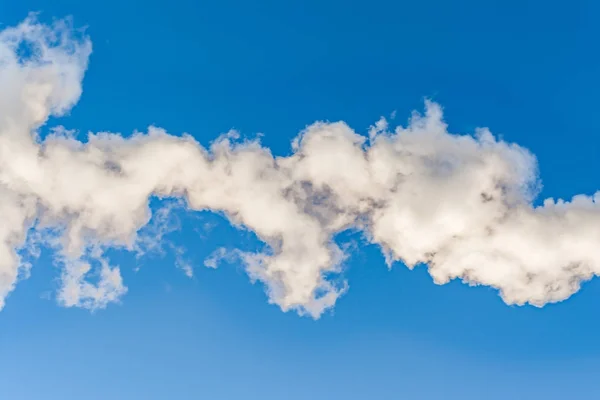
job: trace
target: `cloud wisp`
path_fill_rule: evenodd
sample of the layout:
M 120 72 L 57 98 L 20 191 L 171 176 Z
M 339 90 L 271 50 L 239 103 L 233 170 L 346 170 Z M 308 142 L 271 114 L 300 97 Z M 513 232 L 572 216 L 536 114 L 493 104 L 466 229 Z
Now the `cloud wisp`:
M 28 266 L 20 257 L 20 250 L 36 242 L 52 247 L 63 274 L 57 300 L 63 305 L 96 309 L 120 298 L 126 291 L 118 266 L 113 266 L 105 252 L 114 247 L 138 251 L 141 245 L 159 246 L 138 235 L 153 215 L 148 202 L 152 196 L 180 199 L 189 210 L 210 210 L 224 213 L 230 221 L 253 231 L 267 246 L 264 252 L 251 253 L 218 251 L 204 264 L 215 269 L 223 258 L 243 263 L 251 279 L 264 282 L 270 303 L 317 318 L 349 288 L 340 272 L 346 252 L 335 243 L 334 236 L 346 230 L 360 230 L 368 241 L 380 246 L 389 263 L 401 261 L 410 268 L 425 263 L 434 281 L 440 285 L 458 277 L 470 284 L 496 287 L 506 303 L 542 305 L 566 299 L 578 290 L 582 282 L 600 273 L 600 224 L 599 193 L 593 196 L 577 195 L 570 202 L 548 199 L 538 208 L 531 205 L 539 189 L 536 158 L 524 148 L 497 139 L 485 128 L 472 135 L 449 134 L 439 105 L 427 101 L 425 114 L 414 113 L 406 126 L 390 127 L 385 118 L 377 122 L 366 136 L 357 133 L 344 123 L 316 123 L 306 128 L 293 142 L 293 154 L 278 158 L 257 141 L 241 141 L 233 135 L 220 136 L 206 149 L 190 136 L 174 136 L 155 126 L 126 138 L 116 133 L 92 133 L 82 142 L 60 127 L 41 140 L 38 133 L 49 117 L 64 114 L 78 102 L 91 48 L 90 40 L 66 21 L 44 26 L 31 17 L 0 33 L 0 219 L 0 307 Z M 163 228 L 158 227 L 158 241 Z

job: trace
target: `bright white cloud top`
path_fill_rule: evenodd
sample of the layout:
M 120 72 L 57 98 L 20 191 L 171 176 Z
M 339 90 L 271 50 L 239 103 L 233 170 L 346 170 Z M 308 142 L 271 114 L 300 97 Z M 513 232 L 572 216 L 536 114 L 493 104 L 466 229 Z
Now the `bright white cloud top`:
M 62 128 L 41 140 L 37 132 L 50 116 L 63 114 L 77 103 L 91 48 L 90 40 L 64 21 L 46 27 L 30 17 L 21 24 L 0 32 L 0 300 L 0 307 L 28 268 L 19 251 L 34 243 L 52 246 L 63 274 L 58 297 L 60 304 L 96 309 L 120 298 L 126 291 L 119 271 L 105 255 L 107 249 L 116 247 L 137 251 L 140 245 L 139 231 L 151 220 L 150 196 L 182 198 L 188 210 L 211 210 L 225 213 L 231 222 L 248 228 L 267 244 L 268 252 L 251 253 L 218 251 L 204 264 L 215 268 L 221 259 L 234 257 L 245 265 L 250 278 L 264 282 L 270 301 L 282 308 L 317 317 L 333 305 L 348 286 L 339 273 L 345 254 L 332 238 L 347 229 L 361 230 L 367 239 L 381 247 L 390 263 L 399 259 L 410 268 L 425 262 L 434 281 L 440 285 L 458 277 L 471 284 L 496 287 L 507 304 L 543 304 L 564 300 L 578 290 L 581 282 L 600 273 L 600 195 L 574 197 L 571 202 L 547 200 L 539 208 L 531 205 L 539 187 L 536 160 L 526 149 L 498 140 L 486 129 L 478 130 L 474 136 L 449 134 L 438 105 L 427 102 L 425 115 L 414 114 L 406 127 L 391 128 L 382 118 L 365 137 L 343 123 L 313 123 L 293 141 L 293 155 L 278 158 L 256 141 L 240 141 L 230 135 L 219 137 L 206 149 L 189 136 L 174 136 L 156 127 L 128 138 L 112 133 L 90 134 L 86 142 L 80 142 Z

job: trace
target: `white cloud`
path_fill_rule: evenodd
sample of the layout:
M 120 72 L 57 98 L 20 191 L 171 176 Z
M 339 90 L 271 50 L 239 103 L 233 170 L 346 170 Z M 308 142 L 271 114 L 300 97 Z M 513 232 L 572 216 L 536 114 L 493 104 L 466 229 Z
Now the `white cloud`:
M 220 260 L 235 257 L 245 264 L 250 278 L 264 283 L 271 301 L 283 309 L 319 317 L 349 287 L 339 275 L 345 254 L 332 238 L 346 229 L 361 229 L 369 240 L 381 246 L 389 261 L 401 260 L 410 267 L 428 262 L 430 273 L 437 284 L 457 278 L 499 289 L 506 303 L 541 305 L 565 299 L 579 289 L 580 282 L 600 273 L 600 255 L 595 249 L 600 240 L 599 196 L 575 196 L 571 202 L 547 200 L 541 208 L 530 205 L 538 190 L 536 159 L 522 147 L 497 140 L 484 128 L 473 136 L 449 134 L 439 106 L 428 101 L 425 115 L 414 114 L 408 126 L 392 129 L 384 118 L 375 124 L 367 137 L 356 133 L 344 123 L 314 123 L 293 141 L 294 153 L 287 157 L 275 157 L 256 140 L 240 142 L 234 132 L 220 137 L 206 150 L 191 137 L 175 137 L 156 127 L 128 138 L 112 133 L 90 134 L 86 143 L 79 142 L 66 129 L 58 129 L 41 142 L 35 132 L 50 116 L 66 113 L 78 100 L 91 46 L 89 39 L 74 32 L 66 21 L 45 27 L 30 17 L 23 24 L 0 32 L 0 234 L 0 307 L 26 265 L 17 253 L 35 237 L 56 249 L 56 262 L 64 269 L 58 297 L 61 304 L 96 309 L 119 299 L 126 292 L 118 267 L 110 265 L 104 251 L 112 246 L 140 252 L 161 248 L 163 236 L 174 228 L 161 213 L 151 237 L 139 233 L 152 217 L 148 203 L 151 196 L 184 198 L 187 209 L 224 212 L 233 223 L 251 230 L 268 245 L 266 251 L 253 254 L 219 250 L 204 263 L 214 269 Z M 18 50 L 25 41 L 32 51 L 24 57 L 18 56 Z M 191 276 L 192 266 L 181 261 L 181 267 Z M 38 236 L 26 236 L 34 225 Z
M 236 253 L 228 252 L 226 248 L 220 247 L 211 253 L 204 261 L 204 265 L 205 267 L 214 269 L 218 268 L 220 264 L 224 261 L 229 261 L 227 262 L 233 261 L 237 258 Z

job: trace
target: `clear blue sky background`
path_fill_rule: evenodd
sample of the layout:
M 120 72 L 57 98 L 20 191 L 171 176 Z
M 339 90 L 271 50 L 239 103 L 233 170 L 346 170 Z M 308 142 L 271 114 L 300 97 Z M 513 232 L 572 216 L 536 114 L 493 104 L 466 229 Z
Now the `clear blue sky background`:
M 566 197 L 599 189 L 600 120 L 597 115 L 600 62 L 598 55 L 600 5 L 592 1 L 380 1 L 234 1 L 150 0 L 146 1 L 8 0 L 0 1 L 0 23 L 16 24 L 31 11 L 42 11 L 41 20 L 72 15 L 77 26 L 87 25 L 95 47 L 80 103 L 67 118 L 52 122 L 81 130 L 130 132 L 156 123 L 174 133 L 190 132 L 204 144 L 233 127 L 248 135 L 264 132 L 263 142 L 279 155 L 290 152 L 290 140 L 306 125 L 318 119 L 343 120 L 362 132 L 381 115 L 397 110 L 401 122 L 428 97 L 443 104 L 452 132 L 471 132 L 479 125 L 531 149 L 539 158 L 544 186 L 542 196 Z M 388 272 L 377 247 L 366 247 L 355 253 L 348 263 L 349 290 L 333 311 L 316 322 L 268 305 L 261 286 L 251 285 L 241 269 L 229 264 L 215 271 L 198 267 L 194 280 L 185 277 L 170 255 L 137 261 L 130 255 L 117 253 L 129 291 L 122 303 L 93 314 L 78 309 L 60 309 L 43 294 L 55 289 L 57 272 L 46 255 L 34 266 L 32 279 L 21 283 L 0 314 L 0 399 L 541 399 L 600 398 L 600 284 L 595 280 L 566 302 L 541 308 L 506 306 L 492 289 L 470 288 L 458 282 L 436 287 L 423 268 L 411 273 L 399 264 Z M 235 231 L 219 216 L 181 214 L 183 229 L 170 237 L 190 249 L 189 257 L 197 263 L 218 246 L 255 247 L 253 236 Z M 217 224 L 208 235 L 195 231 L 207 222 Z

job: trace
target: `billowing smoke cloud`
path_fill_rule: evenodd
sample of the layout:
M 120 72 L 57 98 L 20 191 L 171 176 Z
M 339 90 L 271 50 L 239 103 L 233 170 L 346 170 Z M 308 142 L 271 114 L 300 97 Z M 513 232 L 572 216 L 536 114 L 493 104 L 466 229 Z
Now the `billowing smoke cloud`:
M 221 211 L 234 223 L 250 229 L 266 244 L 267 251 L 255 253 L 216 251 L 204 264 L 215 268 L 223 258 L 243 262 L 251 279 L 264 282 L 270 301 L 285 309 L 317 317 L 333 305 L 348 286 L 339 273 L 346 253 L 332 240 L 337 233 L 350 229 L 362 231 L 367 239 L 381 247 L 389 262 L 400 260 L 410 268 L 425 262 L 435 283 L 443 284 L 456 277 L 472 284 L 496 287 L 506 303 L 540 305 L 565 299 L 578 290 L 582 281 L 600 273 L 600 214 L 597 203 L 600 197 L 576 196 L 571 202 L 547 200 L 539 208 L 531 205 L 539 187 L 535 157 L 522 147 L 496 140 L 487 129 L 478 130 L 474 136 L 449 134 L 438 105 L 427 101 L 424 115 L 414 114 L 406 127 L 391 128 L 383 118 L 363 137 L 344 123 L 314 123 L 294 139 L 292 156 L 275 157 L 257 141 L 239 141 L 234 134 L 222 136 L 205 149 L 190 136 L 177 137 L 155 127 L 127 138 L 111 133 L 90 134 L 85 142 L 76 140 L 66 129 L 56 129 L 42 140 L 37 132 L 50 116 L 63 114 L 77 103 L 91 47 L 89 39 L 63 21 L 50 26 L 40 25 L 32 16 L 18 26 L 0 32 L 0 306 L 28 268 L 18 254 L 32 243 L 43 243 L 55 248 L 56 262 L 62 269 L 62 284 L 57 297 L 62 305 L 100 308 L 126 293 L 119 270 L 105 255 L 107 249 L 117 247 L 137 251 L 145 242 L 138 233 L 151 219 L 150 196 L 181 198 L 188 209 Z M 162 230 L 159 225 L 155 239 L 159 242 Z

